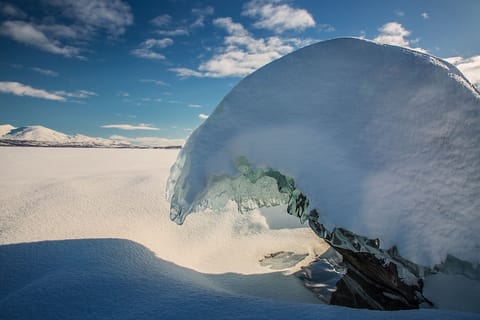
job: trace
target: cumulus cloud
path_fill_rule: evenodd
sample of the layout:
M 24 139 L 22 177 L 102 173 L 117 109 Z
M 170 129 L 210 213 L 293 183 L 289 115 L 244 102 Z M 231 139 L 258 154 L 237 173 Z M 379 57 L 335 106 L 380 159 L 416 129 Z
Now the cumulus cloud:
M 21 83 L 15 82 L 0 82 L 0 92 L 3 93 L 13 94 L 19 96 L 26 96 L 44 99 L 56 101 L 66 101 L 65 97 L 58 94 L 49 92 L 45 90 L 41 89 L 32 88 L 31 86 L 25 85 Z
M 468 58 L 458 57 L 452 57 L 445 59 L 447 61 L 452 64 L 456 66 L 477 89 L 480 90 L 480 55 L 476 55 L 478 56 L 473 56 Z
M 425 19 L 429 19 L 429 14 L 425 12 L 424 12 L 422 13 L 421 14 L 422 18 Z
M 193 108 L 202 108 L 203 106 L 199 104 L 189 104 L 188 107 Z
M 164 55 L 156 51 L 158 49 L 162 49 L 169 46 L 173 44 L 173 40 L 169 38 L 158 39 L 154 39 L 150 38 L 151 39 L 147 39 L 140 44 L 138 48 L 131 50 L 131 54 L 138 57 L 148 59 L 162 60 L 166 58 Z
M 384 25 L 377 30 L 381 33 L 373 40 L 381 43 L 394 45 L 401 46 L 408 46 L 409 42 L 407 38 L 411 33 L 411 32 L 405 29 L 400 23 L 396 22 L 389 22 Z
M 313 39 L 282 38 L 277 36 L 265 38 L 255 38 L 244 28 L 242 24 L 234 22 L 230 17 L 216 18 L 213 22 L 216 27 L 223 29 L 228 33 L 224 39 L 224 43 L 210 59 L 200 64 L 197 71 L 195 70 L 183 67 L 179 68 L 171 68 L 170 70 L 176 72 L 181 78 L 192 77 L 242 77 L 254 71 L 260 67 L 296 49 L 315 42 Z
M 399 46 L 406 47 L 418 51 L 423 52 L 427 51 L 423 49 L 418 47 L 412 47 L 412 45 L 418 43 L 418 39 L 412 40 L 407 38 L 410 36 L 411 32 L 403 27 L 403 25 L 397 22 L 390 22 L 385 24 L 377 30 L 381 33 L 376 37 L 373 40 L 380 43 Z
M 161 129 L 154 127 L 153 127 L 149 124 L 144 124 L 142 123 L 137 125 L 123 124 L 112 124 L 104 125 L 100 126 L 103 128 L 107 128 L 125 130 L 129 131 L 134 130 L 149 130 L 156 131 L 161 130 Z
M 278 0 L 250 0 L 245 6 L 242 14 L 259 20 L 254 23 L 254 27 L 268 29 L 278 33 L 281 33 L 287 30 L 292 30 L 301 31 L 307 28 L 315 26 L 315 21 L 312 16 L 307 10 L 294 8 L 287 4 L 282 3 Z
M 209 116 L 205 114 L 201 113 L 197 116 L 201 119 L 207 119 Z
M 180 139 L 172 139 L 157 137 L 138 137 L 134 138 L 117 135 L 112 135 L 109 139 L 121 142 L 127 142 L 139 146 L 161 147 L 176 146 L 183 146 L 186 140 Z
M 50 53 L 62 55 L 68 57 L 76 57 L 83 58 L 79 55 L 80 49 L 76 47 L 61 44 L 60 42 L 48 36 L 35 25 L 24 21 L 5 21 L 0 26 L 0 35 L 8 37 L 15 41 Z

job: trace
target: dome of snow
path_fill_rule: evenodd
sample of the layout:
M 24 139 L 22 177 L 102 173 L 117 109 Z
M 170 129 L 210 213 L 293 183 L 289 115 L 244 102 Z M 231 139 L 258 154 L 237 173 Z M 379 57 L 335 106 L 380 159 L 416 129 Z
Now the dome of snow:
M 239 176 L 236 161 L 241 157 L 257 168 L 271 168 L 294 180 L 295 186 L 308 197 L 311 209 L 318 209 L 321 221 L 329 228 L 342 227 L 362 235 L 380 239 L 383 247 L 398 245 L 401 255 L 417 263 L 429 265 L 441 262 L 448 253 L 472 262 L 480 262 L 480 95 L 455 67 L 429 55 L 394 46 L 384 45 L 358 39 L 345 38 L 322 42 L 299 50 L 267 65 L 242 80 L 222 101 L 211 116 L 191 135 L 172 169 L 167 191 L 172 203 L 171 218 L 181 224 L 189 213 L 211 206 L 222 190 L 211 191 L 220 178 Z M 254 199 L 259 188 L 253 189 L 249 196 Z

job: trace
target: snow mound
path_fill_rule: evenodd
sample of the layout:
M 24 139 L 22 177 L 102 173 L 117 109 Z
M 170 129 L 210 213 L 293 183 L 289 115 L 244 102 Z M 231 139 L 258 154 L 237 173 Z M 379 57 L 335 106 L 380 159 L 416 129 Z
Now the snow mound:
M 299 50 L 269 64 L 242 80 L 222 101 L 211 116 L 190 137 L 171 170 L 167 191 L 171 204 L 171 219 L 181 224 L 188 214 L 225 203 L 226 194 L 239 204 L 248 203 L 248 207 L 265 205 L 265 199 L 256 200 L 258 188 L 247 188 L 245 184 L 261 180 L 247 178 L 250 173 L 278 171 L 286 179 L 292 178 L 297 189 L 307 196 L 311 209 L 316 208 L 320 214 L 320 221 L 330 229 L 337 226 L 371 238 L 380 238 L 383 247 L 397 245 L 402 256 L 419 264 L 432 265 L 440 262 L 449 254 L 474 263 L 480 262 L 480 115 L 480 94 L 453 65 L 429 55 L 394 46 L 384 45 L 358 39 L 345 38 L 322 42 Z M 236 199 L 231 190 L 243 190 L 242 199 Z M 239 158 L 249 162 L 249 170 L 238 164 Z M 222 193 L 222 185 L 229 189 Z

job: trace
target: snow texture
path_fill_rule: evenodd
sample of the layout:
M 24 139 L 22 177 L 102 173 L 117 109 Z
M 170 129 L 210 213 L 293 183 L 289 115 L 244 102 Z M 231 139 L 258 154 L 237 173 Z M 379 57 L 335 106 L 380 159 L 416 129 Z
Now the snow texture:
M 0 265 L 0 319 L 294 319 L 432 319 L 478 319 L 479 315 L 445 310 L 415 310 L 395 312 L 379 312 L 322 305 L 296 278 L 260 265 L 260 258 L 280 251 L 313 255 L 322 253 L 326 248 L 309 228 L 301 227 L 290 229 L 291 222 L 281 221 L 275 224 L 275 215 L 270 212 L 266 222 L 258 212 L 241 215 L 233 211 L 220 214 L 209 211 L 190 217 L 182 227 L 169 221 L 169 203 L 158 193 L 164 189 L 170 167 L 179 152 L 175 150 L 32 148 L 0 147 Z M 275 229 L 269 227 L 270 221 Z
M 269 64 L 242 80 L 222 101 L 211 116 L 191 135 L 171 171 L 167 194 L 172 203 L 171 210 L 172 219 L 181 224 L 187 215 L 216 202 L 209 190 L 222 177 L 235 177 L 240 174 L 234 164 L 239 157 L 245 157 L 255 168 L 268 167 L 294 179 L 296 187 L 308 197 L 311 209 L 317 208 L 321 220 L 330 230 L 337 226 L 371 238 L 380 238 L 382 247 L 397 245 L 402 256 L 417 263 L 430 266 L 441 262 L 449 254 L 474 263 L 480 262 L 480 140 L 480 94 L 453 65 L 429 55 L 394 46 L 384 45 L 358 39 L 345 38 L 322 42 L 299 50 Z

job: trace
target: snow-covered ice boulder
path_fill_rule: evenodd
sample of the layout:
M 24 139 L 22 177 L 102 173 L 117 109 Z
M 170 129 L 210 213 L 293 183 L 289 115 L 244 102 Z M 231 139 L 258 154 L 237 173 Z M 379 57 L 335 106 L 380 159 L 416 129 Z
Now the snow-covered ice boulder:
M 181 224 L 187 215 L 207 207 L 218 208 L 229 198 L 248 210 L 256 205 L 275 205 L 287 201 L 281 190 L 300 190 L 309 199 L 309 208 L 319 211 L 320 221 L 329 228 L 341 227 L 371 238 L 379 238 L 384 247 L 397 246 L 402 256 L 419 264 L 432 265 L 439 263 L 449 254 L 474 263 L 480 262 L 480 138 L 480 94 L 453 65 L 432 56 L 396 46 L 383 45 L 358 39 L 342 38 L 323 42 L 301 49 L 267 65 L 245 78 L 226 96 L 213 113 L 191 136 L 172 167 L 167 193 L 171 201 L 171 218 Z

